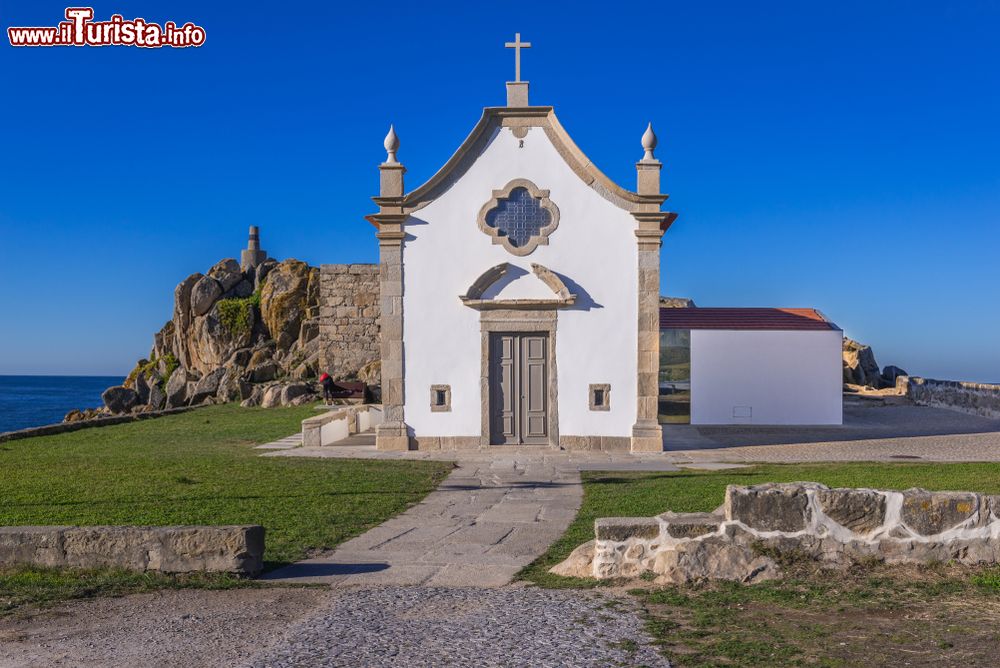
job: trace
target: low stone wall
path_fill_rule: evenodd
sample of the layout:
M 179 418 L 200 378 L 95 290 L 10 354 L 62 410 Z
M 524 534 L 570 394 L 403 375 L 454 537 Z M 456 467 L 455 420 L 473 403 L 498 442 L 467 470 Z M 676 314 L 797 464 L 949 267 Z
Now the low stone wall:
M 331 445 L 343 440 L 356 433 L 367 431 L 382 422 L 382 406 L 374 404 L 364 404 L 338 408 L 319 415 L 304 419 L 302 424 L 303 447 L 317 447 Z
M 336 377 L 355 372 L 370 362 L 380 358 L 380 347 L 379 266 L 375 264 L 327 264 L 320 267 L 320 293 L 319 297 L 320 325 L 320 368 Z
M 59 568 L 95 568 L 116 567 L 140 572 L 149 571 L 165 573 L 222 572 L 250 576 L 260 572 L 263 564 L 264 528 L 258 525 L 236 526 L 193 526 L 159 527 L 105 526 L 78 527 L 58 526 L 24 526 L 0 527 L 0 566 L 24 565 Z
M 160 417 L 192 410 L 194 407 L 182 407 L 157 411 L 152 411 L 127 415 L 105 417 L 73 422 L 65 422 L 13 431 L 0 433 L 0 442 L 17 440 L 39 436 L 45 436 L 71 432 L 84 429 L 121 424 Z
M 947 408 L 975 415 L 991 418 L 1000 418 L 1000 385 L 985 384 L 957 381 L 945 381 L 915 377 L 899 377 L 897 381 L 897 387 L 916 404 Z
M 834 566 L 874 558 L 888 563 L 953 561 L 969 564 L 1000 562 L 1000 496 L 987 496 L 969 492 L 887 491 L 867 489 L 831 489 L 816 483 L 805 482 L 744 487 L 728 486 L 724 505 L 714 513 L 667 513 L 651 518 L 606 518 L 595 521 L 595 540 L 579 547 L 568 559 L 552 569 L 555 574 L 603 579 L 655 573 L 657 583 L 677 583 L 706 578 L 753 582 L 779 576 L 778 564 L 769 556 L 776 553 L 797 554 Z

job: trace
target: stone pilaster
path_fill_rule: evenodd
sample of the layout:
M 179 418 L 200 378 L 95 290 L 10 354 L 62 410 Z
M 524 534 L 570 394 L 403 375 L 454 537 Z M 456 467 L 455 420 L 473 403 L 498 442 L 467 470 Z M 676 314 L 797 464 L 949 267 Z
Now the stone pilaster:
M 379 207 L 379 213 L 370 217 L 379 227 L 377 234 L 380 254 L 379 269 L 380 311 L 381 323 L 380 342 L 382 397 L 384 420 L 376 429 L 376 447 L 380 450 L 409 450 L 410 442 L 404 414 L 403 294 L 403 275 L 404 225 L 407 217 L 402 208 L 405 167 L 394 160 L 398 139 L 390 150 L 391 143 L 387 137 L 386 147 L 390 152 L 388 161 L 380 166 L 380 197 L 374 198 Z
M 662 233 L 661 224 L 668 214 L 657 211 L 645 213 L 633 213 L 639 224 L 635 232 L 638 246 L 638 319 L 637 410 L 636 421 L 632 428 L 631 451 L 661 451 L 663 447 L 661 427 L 658 422 L 659 319 L 660 252 Z

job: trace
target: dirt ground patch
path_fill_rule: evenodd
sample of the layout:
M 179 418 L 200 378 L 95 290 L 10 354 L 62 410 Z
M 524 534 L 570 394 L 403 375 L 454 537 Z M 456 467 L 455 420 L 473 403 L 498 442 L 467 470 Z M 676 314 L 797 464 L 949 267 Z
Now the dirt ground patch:
M 926 567 L 889 567 L 877 565 L 838 571 L 802 566 L 789 568 L 786 579 L 747 586 L 736 583 L 706 583 L 683 586 L 631 590 L 646 606 L 648 625 L 668 656 L 678 666 L 884 666 L 995 666 L 1000 652 L 1000 630 L 995 621 L 1000 615 L 1000 576 L 997 569 L 974 569 L 941 565 Z
M 191 668 L 197 666 L 231 666 L 238 665 L 279 638 L 289 624 L 313 608 L 328 591 L 316 588 L 269 588 L 216 591 L 196 590 L 171 590 L 120 597 L 70 601 L 49 607 L 30 606 L 0 620 L 0 668 L 13 668 L 60 665 L 110 668 L 144 666 Z

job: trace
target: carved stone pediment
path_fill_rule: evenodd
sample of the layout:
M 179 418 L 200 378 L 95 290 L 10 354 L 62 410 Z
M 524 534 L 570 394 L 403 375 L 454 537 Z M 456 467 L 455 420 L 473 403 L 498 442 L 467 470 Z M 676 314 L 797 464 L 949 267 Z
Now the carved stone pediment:
M 544 266 L 535 263 L 531 263 L 532 273 L 554 293 L 552 298 L 535 298 L 495 299 L 483 298 L 488 289 L 508 274 L 511 264 L 504 262 L 490 268 L 474 281 L 465 294 L 458 297 L 465 305 L 478 310 L 509 309 L 537 310 L 563 308 L 573 305 L 577 298 L 576 294 L 571 293 L 559 276 Z

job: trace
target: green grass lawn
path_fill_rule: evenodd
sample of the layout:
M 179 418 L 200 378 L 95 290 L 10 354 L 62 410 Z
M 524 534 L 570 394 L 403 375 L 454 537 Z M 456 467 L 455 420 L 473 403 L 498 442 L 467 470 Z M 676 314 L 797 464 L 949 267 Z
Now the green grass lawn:
M 677 666 L 874 665 L 991 665 L 1000 645 L 1000 633 L 992 621 L 1000 612 L 1000 568 L 967 568 L 939 563 L 925 567 L 890 567 L 878 564 L 862 564 L 845 571 L 831 571 L 814 562 L 784 563 L 785 579 L 754 585 L 720 582 L 661 587 L 648 583 L 630 592 L 641 600 L 647 612 L 648 627 Z M 767 465 L 713 472 L 614 473 L 584 472 L 584 500 L 577 518 L 559 541 L 520 574 L 522 578 L 547 587 L 596 587 L 596 581 L 564 578 L 546 572 L 579 545 L 593 538 L 593 521 L 599 517 L 656 515 L 666 510 L 685 512 L 712 511 L 723 502 L 726 485 L 770 482 L 815 481 L 834 487 L 863 487 L 901 489 L 918 486 L 933 490 L 964 490 L 1000 494 L 1000 464 L 891 464 L 853 463 L 849 464 Z
M 224 404 L 157 419 L 0 444 L 0 525 L 123 525 L 260 524 L 266 528 L 266 569 L 299 559 L 316 550 L 328 549 L 397 514 L 433 490 L 452 468 L 449 463 L 329 459 L 265 458 L 253 446 L 298 432 L 302 418 L 315 414 L 313 407 L 250 409 Z M 58 581 L 65 585 L 65 578 L 41 571 L 23 569 L 0 575 L 0 607 L 18 586 Z M 88 575 L 95 583 L 108 577 L 105 572 Z M 136 586 L 148 586 L 159 578 L 150 576 Z

